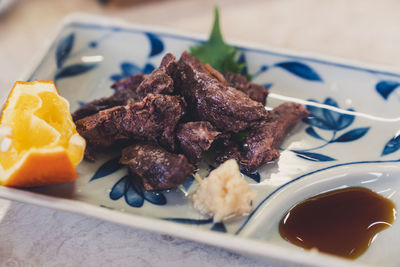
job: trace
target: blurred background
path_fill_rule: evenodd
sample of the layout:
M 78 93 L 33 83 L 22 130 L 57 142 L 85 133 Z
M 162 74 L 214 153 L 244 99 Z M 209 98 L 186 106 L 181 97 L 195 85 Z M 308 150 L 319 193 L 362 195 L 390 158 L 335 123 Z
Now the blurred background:
M 133 23 L 156 25 L 208 35 L 212 20 L 212 8 L 216 3 L 221 7 L 222 28 L 226 39 L 246 41 L 262 45 L 309 51 L 374 63 L 396 66 L 400 66 L 400 55 L 398 51 L 400 46 L 400 1 L 394 0 L 333 0 L 222 0 L 216 1 L 206 0 L 65 0 L 0 0 L 0 6 L 9 6 L 0 16 L 0 90 L 8 90 L 45 42 L 54 35 L 58 25 L 64 16 L 72 12 L 87 12 L 120 18 Z
M 323 54 L 396 67 L 400 70 L 400 1 L 396 0 L 253 0 L 113 0 L 0 0 L 0 90 L 9 91 L 13 84 L 29 66 L 48 40 L 53 37 L 63 17 L 72 12 L 85 12 L 109 16 L 140 24 L 148 24 L 208 35 L 211 25 L 214 5 L 220 5 L 222 31 L 227 40 L 239 40 L 261 45 Z M 145 266 L 227 266 L 266 266 L 262 263 L 229 252 L 204 245 L 116 225 L 83 216 L 66 213 L 0 199 L 0 266 L 97 266 L 105 264 Z M 267 264 L 275 266 L 282 264 L 272 262 Z

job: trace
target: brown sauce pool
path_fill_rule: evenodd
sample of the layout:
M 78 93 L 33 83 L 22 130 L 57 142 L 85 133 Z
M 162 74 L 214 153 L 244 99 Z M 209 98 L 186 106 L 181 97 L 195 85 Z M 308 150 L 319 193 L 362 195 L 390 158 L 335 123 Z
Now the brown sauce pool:
M 354 259 L 361 255 L 369 246 L 371 241 L 376 234 L 390 226 L 393 222 L 395 218 L 395 206 L 393 202 L 366 188 L 358 187 L 347 188 L 336 190 L 314 196 L 299 203 L 290 209 L 281 220 L 279 227 L 280 234 L 286 240 L 296 245 L 307 249 L 316 248 L 320 251 L 347 258 Z

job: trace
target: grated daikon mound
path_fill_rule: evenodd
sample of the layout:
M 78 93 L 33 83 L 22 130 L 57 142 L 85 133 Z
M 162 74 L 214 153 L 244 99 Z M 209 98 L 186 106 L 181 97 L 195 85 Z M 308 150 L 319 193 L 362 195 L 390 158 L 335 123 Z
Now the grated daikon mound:
M 252 205 L 251 204 L 256 195 L 255 191 L 250 189 L 247 183 L 240 172 L 238 164 L 234 159 L 230 159 L 222 164 L 211 172 L 208 177 L 202 180 L 197 190 L 192 197 L 194 207 L 204 214 L 213 215 L 215 223 L 234 215 L 244 215 L 250 213 L 252 209 Z

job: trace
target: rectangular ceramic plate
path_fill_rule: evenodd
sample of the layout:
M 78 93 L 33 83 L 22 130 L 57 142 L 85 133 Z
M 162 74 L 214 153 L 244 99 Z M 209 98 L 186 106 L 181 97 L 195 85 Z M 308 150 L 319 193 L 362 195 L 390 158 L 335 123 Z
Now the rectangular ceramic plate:
M 355 261 L 348 261 L 314 252 L 304 251 L 283 240 L 278 233 L 279 220 L 290 207 L 299 201 L 325 191 L 355 185 L 367 187 L 391 199 L 399 206 L 400 196 L 396 192 L 400 190 L 399 173 L 400 140 L 399 133 L 400 72 L 386 69 L 274 49 L 266 49 L 242 43 L 235 43 L 239 49 L 239 61 L 248 63 L 245 72 L 252 75 L 254 82 L 265 85 L 270 91 L 267 107 L 272 108 L 285 101 L 294 101 L 306 104 L 312 115 L 292 131 L 280 148 L 281 156 L 278 161 L 261 167 L 257 172 L 245 176 L 250 186 L 258 192 L 251 215 L 222 223 L 214 223 L 194 210 L 187 196 L 180 190 L 157 192 L 143 192 L 126 177 L 127 169 L 118 164 L 118 153 L 111 155 L 99 155 L 95 163 L 83 162 L 77 169 L 79 176 L 75 183 L 25 190 L 0 187 L 0 197 L 82 214 L 121 224 L 176 236 L 221 247 L 265 259 L 271 258 L 310 265 L 371 264 L 400 264 L 396 256 L 400 231 L 397 221 L 375 238 L 367 252 Z M 120 21 L 96 16 L 77 14 L 66 19 L 54 39 L 23 80 L 54 80 L 61 94 L 69 100 L 72 112 L 83 103 L 113 93 L 109 86 L 115 81 L 138 72 L 148 73 L 158 66 L 163 55 L 169 51 L 177 56 L 194 44 L 201 42 L 205 38 L 146 26 L 131 25 Z M 184 189 L 190 194 L 197 186 L 192 176 L 184 183 Z M 203 176 L 214 166 L 202 165 Z

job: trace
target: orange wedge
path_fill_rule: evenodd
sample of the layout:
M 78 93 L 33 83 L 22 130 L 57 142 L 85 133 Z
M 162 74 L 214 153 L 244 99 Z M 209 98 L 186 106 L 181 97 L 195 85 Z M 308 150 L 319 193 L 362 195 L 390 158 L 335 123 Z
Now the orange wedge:
M 0 119 L 0 184 L 5 186 L 22 187 L 28 187 L 59 184 L 74 181 L 77 176 L 75 168 L 82 159 L 85 148 L 85 141 L 77 132 L 70 113 L 68 101 L 59 95 L 54 83 L 50 81 L 36 81 L 34 82 L 16 82 L 4 106 Z

